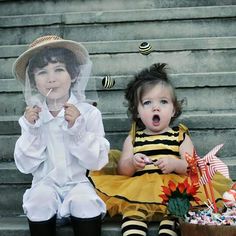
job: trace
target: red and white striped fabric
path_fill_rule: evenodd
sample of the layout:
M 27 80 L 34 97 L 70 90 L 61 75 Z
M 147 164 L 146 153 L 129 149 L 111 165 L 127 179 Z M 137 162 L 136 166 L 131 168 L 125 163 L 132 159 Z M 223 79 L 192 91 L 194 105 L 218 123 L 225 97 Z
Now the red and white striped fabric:
M 199 169 L 201 172 L 205 172 L 205 163 L 202 157 L 201 159 L 196 152 L 196 150 L 194 150 L 194 156 L 197 161 L 197 165 Z
M 222 148 L 223 144 L 219 144 L 221 145 L 218 145 L 214 148 L 207 154 L 202 158 L 201 158 L 195 153 L 195 157 L 197 161 L 198 166 L 202 174 L 202 175 L 199 181 L 201 185 L 208 183 L 209 181 L 206 174 L 206 168 L 207 168 L 209 175 L 210 179 L 212 179 L 214 175 L 217 171 L 227 178 L 229 178 L 229 171 L 227 165 L 216 156 L 216 153 Z

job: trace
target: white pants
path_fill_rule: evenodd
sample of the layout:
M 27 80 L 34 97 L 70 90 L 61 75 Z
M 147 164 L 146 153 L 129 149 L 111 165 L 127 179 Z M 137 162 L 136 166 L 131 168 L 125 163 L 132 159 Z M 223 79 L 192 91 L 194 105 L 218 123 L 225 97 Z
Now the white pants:
M 51 184 L 40 183 L 30 189 L 26 190 L 26 191 L 23 197 L 23 209 L 29 220 L 34 221 L 43 221 L 47 220 L 51 218 L 57 213 L 58 218 L 67 217 L 71 215 L 80 218 L 91 218 L 103 214 L 104 216 L 106 212 L 106 208 L 105 204 L 99 197 L 96 193 L 92 185 L 89 181 L 85 181 L 77 184 L 61 188 Z

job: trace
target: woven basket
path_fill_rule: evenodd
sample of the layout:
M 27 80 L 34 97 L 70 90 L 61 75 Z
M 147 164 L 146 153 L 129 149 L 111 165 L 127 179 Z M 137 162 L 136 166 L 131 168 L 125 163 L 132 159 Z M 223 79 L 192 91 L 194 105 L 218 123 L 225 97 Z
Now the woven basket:
M 230 226 L 224 225 L 220 226 L 212 225 L 206 225 L 192 224 L 181 221 L 180 222 L 181 236 L 236 236 L 236 226 Z

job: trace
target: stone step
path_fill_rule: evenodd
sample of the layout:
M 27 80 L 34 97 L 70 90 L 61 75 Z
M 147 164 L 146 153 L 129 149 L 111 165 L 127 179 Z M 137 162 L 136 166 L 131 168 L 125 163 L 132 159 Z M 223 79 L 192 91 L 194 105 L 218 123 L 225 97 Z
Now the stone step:
M 234 27 L 236 18 L 235 19 L 236 5 L 222 6 L 179 8 L 157 9 L 138 9 L 115 11 L 100 12 L 96 11 L 79 13 L 81 12 L 54 14 L 50 14 L 15 16 L 4 16 L 0 17 L 0 33 L 2 36 L 0 39 L 0 45 L 24 44 L 28 44 L 38 37 L 48 33 L 60 35 L 64 38 L 80 41 L 103 41 L 139 39 L 141 40 L 145 38 L 154 39 L 177 38 L 200 37 L 217 37 L 234 36 L 236 32 Z
M 2 162 L 0 164 L 0 192 L 5 193 L 1 195 L 0 202 L 0 216 L 11 216 L 15 215 L 15 216 L 23 214 L 22 205 L 22 198 L 24 193 L 27 188 L 30 188 L 31 180 L 32 179 L 31 175 L 25 175 L 19 172 L 16 168 L 14 162 L 10 162 L 6 163 Z M 236 155 L 231 157 L 225 157 L 223 158 L 219 157 L 224 163 L 228 165 L 230 173 L 230 176 L 235 182 L 236 178 Z M 0 220 L 1 223 L 1 217 Z
M 93 74 L 94 76 L 117 75 L 124 75 L 129 76 L 134 74 L 143 68 L 149 66 L 153 63 L 160 62 L 168 63 L 169 67 L 171 68 L 170 73 L 180 74 L 187 73 L 203 73 L 210 72 L 214 73 L 235 72 L 235 67 L 236 49 L 235 42 L 233 48 L 228 48 L 220 49 L 222 48 L 214 49 L 199 49 L 201 50 L 190 49 L 175 51 L 171 50 L 161 51 L 156 50 L 147 55 L 143 55 L 139 53 L 138 48 L 139 44 L 136 44 L 136 52 L 106 53 L 108 54 L 94 54 L 90 56 L 93 63 Z M 12 79 L 12 66 L 16 58 L 10 57 L 12 58 L 0 58 L 0 79 Z
M 99 99 L 98 107 L 102 112 L 106 134 L 113 148 L 121 149 L 123 141 L 129 131 L 130 125 L 123 102 L 123 89 L 134 73 L 155 62 L 166 62 L 170 65 L 172 81 L 177 88 L 178 97 L 185 100 L 183 114 L 178 121 L 185 123 L 190 129 L 192 139 L 199 155 L 203 156 L 215 146 L 221 143 L 225 144 L 218 156 L 229 166 L 231 179 L 236 180 L 236 153 L 235 149 L 236 123 L 235 76 L 236 30 L 235 26 L 236 14 L 236 0 L 193 0 L 189 1 L 169 0 L 164 1 L 158 0 L 123 0 L 119 1 L 101 0 L 86 1 L 80 0 L 67 1 L 63 0 L 51 1 L 32 1 L 28 0 L 20 1 L 0 1 L 0 76 L 0 147 L 1 151 L 0 162 L 0 190 L 1 194 L 0 203 L 0 216 L 0 236 L 21 236 L 29 235 L 27 221 L 23 214 L 21 205 L 23 193 L 30 185 L 32 175 L 23 175 L 17 170 L 13 161 L 13 155 L 15 142 L 19 136 L 20 130 L 17 120 L 24 110 L 24 100 L 21 92 L 21 88 L 12 77 L 11 68 L 15 58 L 27 48 L 27 44 L 36 38 L 44 34 L 57 34 L 65 38 L 82 42 L 87 47 L 94 65 L 93 74 L 99 82 L 106 75 L 111 75 L 117 83 L 111 90 L 105 90 L 100 83 L 88 85 L 91 90 L 97 89 Z M 120 222 L 104 221 L 102 236 L 120 236 Z M 138 47 L 145 40 L 152 45 L 152 53 L 147 56 L 141 55 L 138 51 Z M 58 228 L 58 235 L 73 235 L 70 226 Z M 152 224 L 149 230 L 149 236 L 156 235 L 157 224 Z
M 217 145 L 223 143 L 225 148 L 222 148 L 221 153 L 222 158 L 233 155 L 236 155 L 235 146 L 236 146 L 236 142 L 234 138 L 231 138 L 236 136 L 236 129 L 231 130 L 225 129 L 218 130 L 212 129 L 213 130 L 208 129 L 200 130 L 191 130 L 191 136 L 192 140 L 199 154 L 203 154 L 208 152 L 210 148 L 211 149 Z M 19 135 L 0 135 L 0 144 L 1 152 L 0 161 L 12 161 L 15 143 Z M 106 136 L 109 141 L 112 148 L 118 149 L 122 149 L 123 142 L 128 134 L 128 131 L 124 132 L 106 132 Z
M 203 111 L 208 112 L 232 110 L 236 105 L 235 91 L 236 87 L 235 72 L 212 72 L 208 73 L 188 73 L 174 74 L 170 76 L 171 79 L 176 88 L 178 99 L 184 101 L 183 107 L 185 112 L 196 111 Z M 97 98 L 98 107 L 103 114 L 121 114 L 126 113 L 127 107 L 126 109 L 124 98 L 124 92 L 123 90 L 132 77 L 129 75 L 111 75 L 116 82 L 115 86 L 110 89 L 104 89 L 102 86 L 102 80 L 106 74 L 105 72 L 104 74 L 96 77 L 96 85 L 91 81 L 88 87 L 88 95 L 95 93 Z M 16 80 L 10 79 L 8 80 L 0 79 L 0 99 L 3 103 L 0 107 L 0 116 L 11 116 L 13 115 L 20 116 L 23 112 L 25 108 L 25 100 L 20 87 Z M 207 102 L 205 101 L 207 96 Z
M 137 9 L 163 8 L 189 7 L 202 6 L 218 6 L 231 5 L 235 4 L 235 0 L 193 0 L 189 1 L 171 0 L 164 0 L 166 1 L 158 0 L 138 0 L 140 1 L 132 0 L 120 0 L 118 1 L 102 0 L 85 1 L 81 0 L 70 0 L 44 1 L 43 5 L 41 0 L 26 0 L 20 2 L 16 0 L 9 1 L 0 1 L 0 16 L 11 15 L 39 14 L 55 13 L 74 12 L 101 11 L 134 9 L 134 7 Z
M 224 148 L 220 151 L 222 158 L 236 155 L 236 151 L 234 147 L 236 146 L 236 140 L 231 137 L 236 137 L 235 120 L 236 113 L 223 113 L 222 111 L 221 115 L 214 113 L 203 116 L 202 114 L 198 115 L 196 113 L 183 115 L 178 121 L 182 122 L 188 127 L 189 127 L 192 140 L 199 154 L 203 154 L 207 153 L 209 149 L 219 144 L 224 143 Z M 110 142 L 111 148 L 120 149 L 122 148 L 123 142 L 127 135 L 130 128 L 129 122 L 125 116 L 122 118 L 113 118 L 112 116 L 109 118 L 104 118 L 104 124 L 107 138 Z M 19 136 L 19 133 L 17 134 L 0 135 L 0 148 L 1 150 L 0 161 L 12 161 L 15 143 Z
M 24 193 L 26 189 L 30 187 L 31 175 L 26 175 L 19 173 L 19 172 L 14 165 L 14 163 L 1 163 L 0 174 L 1 172 L 0 185 L 0 191 L 4 193 L 1 198 L 0 201 L 0 216 L 4 216 L 21 215 L 23 214 L 22 205 L 22 198 Z M 222 159 L 224 163 L 228 165 L 230 173 L 230 176 L 235 182 L 236 178 L 236 165 L 235 156 L 233 157 L 229 157 Z
M 176 89 L 185 88 L 192 88 L 199 87 L 197 88 L 212 87 L 210 88 L 217 87 L 234 87 L 236 84 L 235 78 L 236 74 L 236 71 L 222 71 L 220 72 L 214 72 L 182 73 L 169 73 L 169 77 L 171 81 Z M 134 70 L 132 75 L 112 75 L 112 79 L 115 81 L 115 85 L 109 89 L 105 89 L 102 85 L 101 81 L 105 75 L 96 76 L 92 75 L 90 80 L 87 86 L 86 90 L 90 91 L 94 89 L 98 91 L 98 92 L 103 91 L 115 91 L 124 90 L 127 85 L 133 78 L 136 72 Z M 14 78 L 12 77 L 9 79 L 0 79 L 0 93 L 21 93 L 24 85 Z
M 15 165 L 14 161 L 10 162 L 0 162 L 0 186 L 6 185 L 16 185 L 14 186 L 23 185 L 28 186 L 30 185 L 32 180 L 32 176 L 29 174 L 24 174 L 18 171 L 18 170 Z M 221 157 L 221 156 L 217 154 L 217 155 L 229 168 L 230 173 L 230 177 L 234 180 L 236 180 L 236 156 L 228 157 Z M 218 152 L 221 153 L 221 151 Z
M 230 5 L 228 6 L 193 7 L 177 8 L 168 8 L 160 9 L 156 8 L 148 9 L 135 9 L 127 10 L 105 11 L 71 12 L 73 13 L 63 12 L 65 13 L 43 14 L 39 14 L 35 15 L 29 14 L 10 16 L 2 16 L 1 18 L 0 26 L 3 28 L 13 27 L 36 26 L 48 25 L 57 24 L 94 24 L 111 23 L 134 22 L 145 22 L 161 20 L 173 20 L 194 19 L 225 18 L 235 17 L 235 5 Z
M 146 39 L 146 40 L 152 47 L 152 52 L 162 52 L 175 51 L 198 50 L 217 50 L 228 49 L 228 50 L 236 48 L 236 36 L 229 36 L 227 37 L 202 37 L 182 38 L 178 38 L 168 39 L 170 38 L 162 39 Z M 123 40 L 103 41 L 81 42 L 87 49 L 91 55 L 105 54 L 126 53 L 137 53 L 139 49 L 140 44 L 145 41 L 145 39 L 141 40 Z M 17 45 L 0 45 L 0 58 L 3 59 L 15 58 L 28 49 L 28 45 L 24 44 Z
M 178 119 L 175 123 L 182 123 L 187 125 L 190 130 L 212 129 L 216 130 L 227 129 L 236 129 L 236 114 L 235 110 L 223 110 L 221 111 L 208 112 L 204 111 L 196 111 L 184 112 Z M 112 132 L 125 132 L 129 130 L 130 126 L 130 120 L 126 114 L 106 113 L 108 114 L 103 114 L 103 121 L 105 130 L 107 133 Z M 20 134 L 20 127 L 18 123 L 19 116 L 0 116 L 0 135 L 16 135 Z
M 27 220 L 25 216 L 16 216 L 14 217 L 0 217 L 0 235 L 3 236 L 30 236 Z M 109 219 L 105 218 L 104 222 L 102 224 L 102 235 L 100 236 L 121 236 L 120 222 L 122 222 L 120 220 L 112 221 Z M 62 236 L 66 235 L 68 236 L 72 236 L 73 234 L 72 228 L 70 224 L 68 224 L 64 226 L 58 226 L 57 229 L 57 234 L 58 236 Z M 157 232 L 159 223 L 157 222 L 151 222 L 148 228 L 148 232 L 147 236 L 153 236 L 157 235 Z

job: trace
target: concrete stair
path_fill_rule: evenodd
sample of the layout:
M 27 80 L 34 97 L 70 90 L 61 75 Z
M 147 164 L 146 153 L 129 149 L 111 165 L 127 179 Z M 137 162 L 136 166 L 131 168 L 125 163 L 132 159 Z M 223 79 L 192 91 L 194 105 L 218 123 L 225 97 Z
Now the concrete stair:
M 29 231 L 27 220 L 25 216 L 19 216 L 17 217 L 4 217 L 0 218 L 0 228 L 1 236 L 30 236 Z M 112 221 L 109 219 L 104 222 L 103 223 L 102 232 L 102 236 L 114 236 L 121 235 L 120 224 L 120 220 L 114 221 L 115 220 Z M 61 225 L 57 227 L 57 236 L 73 235 L 73 232 L 70 223 L 69 223 L 65 225 Z M 153 222 L 149 224 L 148 231 L 148 236 L 155 236 L 158 228 L 158 223 Z
M 46 1 L 43 2 L 39 0 L 34 1 L 28 0 L 20 1 L 20 5 L 18 0 L 10 0 L 12 1 L 5 0 L 1 0 L 0 16 L 19 15 L 42 14 L 52 13 L 75 12 L 100 11 L 114 10 L 135 9 L 143 9 L 166 8 L 188 7 L 207 6 L 216 6 L 235 5 L 235 0 L 197 0 L 190 0 L 192 1 L 184 0 L 180 1 L 172 0 L 141 0 L 137 1 L 131 0 L 121 0 L 117 1 L 103 0 L 86 0 L 88 1 L 80 0 L 68 0 Z
M 12 77 L 11 68 L 14 61 L 26 48 L 28 44 L 36 38 L 45 34 L 56 34 L 65 38 L 82 42 L 90 53 L 93 64 L 93 74 L 96 78 L 96 84 L 89 84 L 88 90 L 96 89 L 99 97 L 98 107 L 102 112 L 106 134 L 112 148 L 120 149 L 130 127 L 123 96 L 123 89 L 137 71 L 156 62 L 164 62 L 169 63 L 171 79 L 177 89 L 178 98 L 184 100 L 184 112 L 177 122 L 181 122 L 189 127 L 193 141 L 199 154 L 204 155 L 215 146 L 221 143 L 225 144 L 218 156 L 229 166 L 231 179 L 236 180 L 236 114 L 236 72 L 235 68 L 236 60 L 236 0 L 193 0 L 189 1 L 181 0 L 142 0 L 138 1 L 132 0 L 112 1 L 108 0 L 34 1 L 27 0 L 21 1 L 8 1 L 0 0 L 0 122 L 0 221 L 0 236 L 23 236 L 29 235 L 27 222 L 21 208 L 22 196 L 31 181 L 31 176 L 22 174 L 16 169 L 13 158 L 14 145 L 21 132 L 17 121 L 23 112 L 25 106 L 20 84 Z M 106 218 L 103 224 L 103 231 L 102 236 L 120 236 L 120 220 L 116 221 Z M 115 79 L 116 83 L 112 89 L 103 89 L 101 79 L 106 75 L 110 75 Z M 138 47 L 144 40 L 152 45 L 152 52 L 147 56 L 139 54 Z M 71 227 L 65 226 L 58 228 L 58 235 L 72 235 Z M 150 228 L 149 235 L 156 235 L 158 224 L 153 223 Z

